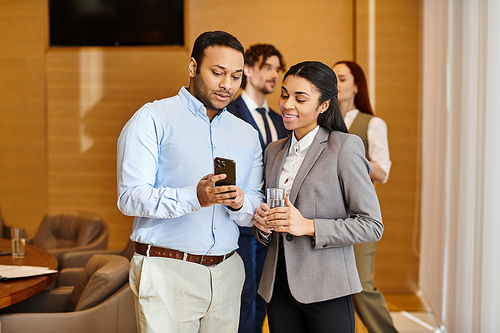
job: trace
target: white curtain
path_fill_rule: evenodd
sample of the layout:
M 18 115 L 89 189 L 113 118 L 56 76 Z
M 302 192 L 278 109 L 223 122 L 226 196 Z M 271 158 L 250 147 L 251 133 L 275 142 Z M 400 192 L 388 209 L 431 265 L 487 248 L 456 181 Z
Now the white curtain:
M 421 289 L 427 297 L 444 331 L 455 332 L 496 332 L 500 327 L 500 282 L 500 242 L 496 241 L 500 236 L 500 176 L 498 170 L 500 160 L 500 0 L 423 0 L 423 30 L 422 177 L 422 218 L 420 278 Z

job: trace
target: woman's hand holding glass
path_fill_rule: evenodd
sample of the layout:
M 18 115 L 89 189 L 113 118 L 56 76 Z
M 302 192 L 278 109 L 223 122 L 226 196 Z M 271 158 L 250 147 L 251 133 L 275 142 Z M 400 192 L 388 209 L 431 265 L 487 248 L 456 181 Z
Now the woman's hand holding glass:
M 265 234 L 270 234 L 272 231 L 289 233 L 295 236 L 302 236 L 304 235 L 315 236 L 314 220 L 304 218 L 298 209 L 293 206 L 289 199 L 288 195 L 285 196 L 285 207 L 270 208 L 266 203 L 262 203 L 260 207 L 257 208 L 254 217 L 255 226 Z

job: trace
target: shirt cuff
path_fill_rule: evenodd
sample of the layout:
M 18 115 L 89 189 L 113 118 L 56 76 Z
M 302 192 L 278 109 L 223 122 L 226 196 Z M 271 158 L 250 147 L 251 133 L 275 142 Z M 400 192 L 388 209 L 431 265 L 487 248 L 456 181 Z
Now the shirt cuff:
M 253 226 L 253 221 L 252 219 L 253 215 L 251 202 L 245 197 L 244 202 L 242 206 L 239 210 L 233 210 L 228 207 L 229 206 L 224 206 L 225 209 L 228 213 L 231 219 L 236 222 L 238 226 L 245 227 L 249 227 Z
M 198 200 L 197 193 L 197 185 L 192 185 L 194 186 L 190 186 L 183 188 L 177 188 L 177 202 L 184 214 L 195 211 L 201 209 L 201 206 Z

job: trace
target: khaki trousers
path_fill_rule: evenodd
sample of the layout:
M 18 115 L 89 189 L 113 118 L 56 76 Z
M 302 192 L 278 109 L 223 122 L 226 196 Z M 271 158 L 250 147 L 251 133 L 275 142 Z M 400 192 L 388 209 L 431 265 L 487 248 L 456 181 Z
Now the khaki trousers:
M 386 333 L 397 332 L 393 325 L 393 321 L 382 293 L 374 287 L 374 269 L 376 242 L 367 243 L 355 244 L 354 249 L 356 259 L 356 263 L 363 290 L 361 293 L 353 294 L 353 301 L 355 310 L 359 317 L 370 333 Z
M 243 262 L 237 253 L 217 265 L 207 266 L 175 259 L 143 256 L 135 252 L 130 265 L 130 285 L 135 297 L 135 303 L 137 322 L 139 332 L 181 332 L 185 333 L 196 332 L 207 333 L 220 332 L 235 333 L 238 329 L 241 293 L 245 276 Z

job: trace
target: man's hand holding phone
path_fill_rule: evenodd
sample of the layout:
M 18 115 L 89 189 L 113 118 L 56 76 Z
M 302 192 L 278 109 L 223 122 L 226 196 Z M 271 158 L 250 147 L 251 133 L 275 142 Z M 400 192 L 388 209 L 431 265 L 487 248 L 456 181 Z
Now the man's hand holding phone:
M 208 207 L 217 204 L 225 205 L 236 211 L 241 208 L 244 202 L 244 193 L 236 184 L 235 162 L 231 160 L 217 157 L 214 161 L 214 167 L 215 173 L 208 174 L 201 179 L 197 187 L 197 193 L 199 202 L 202 207 Z

